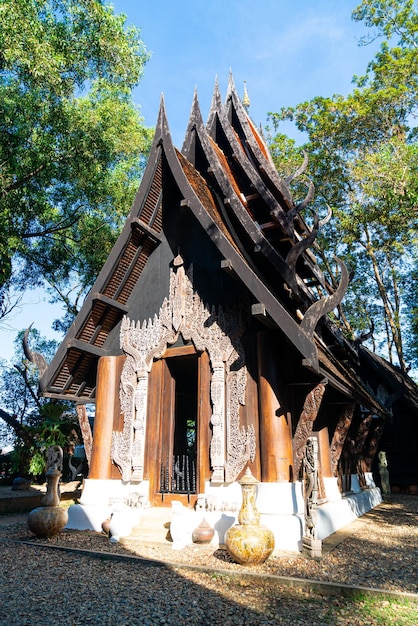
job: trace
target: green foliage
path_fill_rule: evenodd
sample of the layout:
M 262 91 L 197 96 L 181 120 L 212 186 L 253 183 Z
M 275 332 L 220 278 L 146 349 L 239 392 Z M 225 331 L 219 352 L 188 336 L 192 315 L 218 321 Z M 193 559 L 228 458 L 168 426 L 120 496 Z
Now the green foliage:
M 404 286 L 405 294 L 405 298 L 407 305 L 407 314 L 411 329 L 411 333 L 407 336 L 407 346 L 410 357 L 416 364 L 418 361 L 418 291 L 416 286 L 418 283 L 418 259 L 415 259 L 410 275 L 406 281 Z
M 338 607 L 331 607 L 328 615 L 329 623 L 359 624 L 364 623 L 379 626 L 409 626 L 416 622 L 417 612 L 417 604 L 407 599 L 388 597 L 388 598 L 358 593 L 347 599 L 341 600 Z
M 63 301 L 70 313 L 74 314 L 80 297 L 86 292 L 102 265 L 117 235 L 137 189 L 151 136 L 131 98 L 131 90 L 140 81 L 148 55 L 137 29 L 126 27 L 124 15 L 114 15 L 112 8 L 99 0 L 4 0 L 0 7 L 0 180 L 0 287 L 12 285 L 23 290 L 29 286 L 48 285 L 54 298 Z
M 353 19 L 363 20 L 368 27 L 375 29 L 371 37 L 385 37 L 380 50 L 370 63 L 364 76 L 354 78 L 355 88 L 347 97 L 336 95 L 331 98 L 316 97 L 312 100 L 270 115 L 270 121 L 277 133 L 281 121 L 292 120 L 309 138 L 304 148 L 310 157 L 308 174 L 315 183 L 316 193 L 314 207 L 318 212 L 326 206 L 332 207 L 334 218 L 318 239 L 327 253 L 323 261 L 329 267 L 326 257 L 336 254 L 344 257 L 354 275 L 344 305 L 340 310 L 339 320 L 346 333 L 351 336 L 369 327 L 373 319 L 377 337 L 386 337 L 383 353 L 391 359 L 395 353 L 400 367 L 406 369 L 404 341 L 402 335 L 406 327 L 408 333 L 416 332 L 413 325 L 407 326 L 408 318 L 404 287 L 417 246 L 418 206 L 418 149 L 415 129 L 412 125 L 416 115 L 418 63 L 417 41 L 418 19 L 413 2 L 406 0 L 365 0 L 353 12 Z M 287 145 L 279 132 L 272 140 L 273 154 L 280 172 L 294 156 L 294 146 Z M 284 150 L 284 156 L 276 149 L 279 144 Z
M 67 406 L 50 402 L 41 406 L 36 416 L 32 416 L 32 426 L 25 426 L 26 432 L 32 443 L 30 445 L 17 441 L 12 453 L 12 468 L 17 473 L 37 477 L 44 473 L 46 462 L 46 454 L 49 447 L 57 445 L 63 448 L 69 445 L 75 445 L 79 439 L 77 420 L 74 414 L 66 413 Z
M 0 430 L 2 445 L 7 442 L 13 446 L 12 459 L 12 470 L 21 475 L 37 477 L 44 472 L 47 449 L 53 445 L 67 446 L 81 440 L 77 419 L 74 411 L 68 403 L 51 401 L 47 399 L 38 397 L 39 371 L 24 355 L 22 343 L 22 332 L 15 341 L 17 351 L 11 364 L 1 363 L 0 396 L 2 400 L 0 414 L 4 424 Z M 44 339 L 35 328 L 30 330 L 29 339 L 32 350 L 42 354 L 47 359 L 51 358 L 56 350 L 56 342 Z

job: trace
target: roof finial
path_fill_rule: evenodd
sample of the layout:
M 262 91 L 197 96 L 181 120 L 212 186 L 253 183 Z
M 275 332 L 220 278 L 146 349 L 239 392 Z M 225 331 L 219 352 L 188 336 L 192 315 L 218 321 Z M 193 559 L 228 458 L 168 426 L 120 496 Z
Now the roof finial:
M 247 113 L 250 106 L 250 99 L 248 95 L 246 83 L 245 79 L 244 81 L 244 93 L 243 97 L 242 102 L 243 107 L 247 110 Z

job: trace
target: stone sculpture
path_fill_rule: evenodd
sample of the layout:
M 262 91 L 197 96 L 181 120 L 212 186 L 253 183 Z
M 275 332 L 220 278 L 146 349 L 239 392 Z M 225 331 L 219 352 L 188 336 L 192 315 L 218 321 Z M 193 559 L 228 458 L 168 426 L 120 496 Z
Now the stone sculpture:
M 27 522 L 30 530 L 39 538 L 48 538 L 58 533 L 64 528 L 68 521 L 68 510 L 60 507 L 60 498 L 59 483 L 62 473 L 63 451 L 60 446 L 52 446 L 48 449 L 47 456 L 47 465 L 46 472 L 47 490 L 45 495 L 41 501 L 41 506 L 33 510 L 29 513 Z
M 391 493 L 390 481 L 388 468 L 388 464 L 385 451 L 381 451 L 378 453 L 379 465 L 379 471 L 381 483 L 382 496 L 389 496 Z

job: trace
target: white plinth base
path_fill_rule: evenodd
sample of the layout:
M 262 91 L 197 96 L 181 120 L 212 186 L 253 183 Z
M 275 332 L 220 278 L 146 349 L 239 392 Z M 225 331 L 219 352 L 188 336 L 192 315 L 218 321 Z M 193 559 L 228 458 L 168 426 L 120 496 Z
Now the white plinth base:
M 141 517 L 142 507 L 147 506 L 149 485 L 148 480 L 136 485 L 124 484 L 119 480 L 85 479 L 80 503 L 69 507 L 69 518 L 66 529 L 102 531 L 102 523 L 112 515 L 111 530 L 112 536 L 117 538 L 129 535 L 133 527 L 137 525 Z
M 317 534 L 319 539 L 324 539 L 344 526 L 350 523 L 382 502 L 382 498 L 380 490 L 376 487 L 372 487 L 359 492 L 345 495 L 340 501 L 328 502 L 322 505 L 318 509 L 318 532 Z
M 117 480 L 102 480 L 86 479 L 80 503 L 69 508 L 69 520 L 66 528 L 71 529 L 101 531 L 103 522 L 112 514 L 111 533 L 117 539 L 130 534 L 133 528 L 138 526 L 147 506 L 149 485 L 148 480 L 138 485 L 126 485 Z M 302 539 L 304 532 L 304 507 L 301 483 L 258 483 L 256 505 L 261 517 L 260 521 L 273 532 L 275 539 L 275 551 L 287 551 L 300 552 L 302 548 Z M 181 506 L 175 506 L 173 513 L 173 531 L 176 536 L 175 546 L 180 549 L 191 542 L 192 532 L 204 518 L 216 532 L 210 544 L 217 545 L 223 544 L 226 530 L 231 526 L 238 523 L 238 514 L 241 503 L 241 489 L 237 482 L 230 485 L 216 486 L 206 485 L 204 497 L 205 508 L 194 511 Z M 352 483 L 356 491 L 342 496 L 338 490 L 336 478 L 328 478 L 324 481 L 328 501 L 317 508 L 318 514 L 317 538 L 322 540 L 365 513 L 382 502 L 380 490 L 374 486 L 371 476 L 365 476 L 370 488 L 363 490 L 359 489 L 356 482 Z M 132 502 L 142 502 L 142 507 L 132 506 Z

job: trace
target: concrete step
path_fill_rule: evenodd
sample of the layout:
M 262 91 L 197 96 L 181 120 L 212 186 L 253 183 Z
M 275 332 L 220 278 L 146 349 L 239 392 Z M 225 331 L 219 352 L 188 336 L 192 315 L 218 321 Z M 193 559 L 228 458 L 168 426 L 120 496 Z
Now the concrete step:
M 149 509 L 145 509 L 137 526 L 133 528 L 129 538 L 131 540 L 151 541 L 166 542 L 171 539 L 169 533 L 172 516 L 171 508 L 166 508 L 154 507 Z

